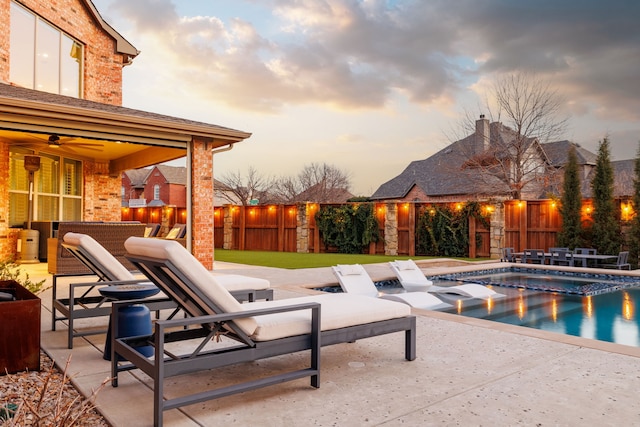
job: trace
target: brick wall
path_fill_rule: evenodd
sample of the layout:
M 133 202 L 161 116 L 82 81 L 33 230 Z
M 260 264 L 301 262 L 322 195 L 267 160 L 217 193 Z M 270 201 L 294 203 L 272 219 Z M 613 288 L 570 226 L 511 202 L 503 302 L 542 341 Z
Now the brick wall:
M 203 141 L 195 140 L 192 144 L 192 225 L 191 229 L 192 233 L 192 252 L 205 267 L 209 269 L 213 269 L 213 263 L 214 241 L 213 237 L 214 227 L 213 183 L 212 155 L 210 150 L 206 149 L 206 145 Z
M 84 207 L 82 220 L 87 221 L 121 221 L 121 179 L 120 175 L 113 176 L 109 174 L 109 165 L 105 162 L 98 162 L 84 161 Z
M 98 23 L 92 17 L 83 1 L 75 0 L 21 0 L 20 3 L 67 34 L 85 45 L 84 76 L 84 99 L 115 105 L 122 105 L 122 77 L 123 55 L 115 53 L 115 40 L 101 29 Z M 0 0 L 0 81 L 9 82 L 9 70 L 10 25 L 9 16 L 10 0 Z

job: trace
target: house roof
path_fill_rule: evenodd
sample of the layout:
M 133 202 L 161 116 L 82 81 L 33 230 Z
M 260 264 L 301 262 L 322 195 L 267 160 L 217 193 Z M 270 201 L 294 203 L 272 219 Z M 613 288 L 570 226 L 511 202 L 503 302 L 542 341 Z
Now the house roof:
M 162 174 L 166 178 L 167 183 L 172 184 L 185 185 L 186 187 L 187 181 L 187 171 L 186 167 L 178 167 L 166 165 L 158 165 L 157 168 Z
M 612 161 L 611 166 L 613 170 L 614 178 L 614 197 L 623 197 L 633 195 L 635 191 L 634 187 L 635 173 L 635 159 L 628 159 L 626 160 Z M 594 167 L 583 182 L 582 189 L 583 198 L 592 198 L 593 194 L 591 184 L 596 172 Z
M 7 84 L 0 84 L 0 137 L 15 145 L 46 148 L 47 136 L 54 134 L 73 141 L 76 145 L 61 146 L 62 151 L 67 149 L 77 157 L 109 162 L 111 173 L 160 163 L 185 156 L 187 145 L 196 137 L 208 142 L 210 149 L 236 143 L 250 137 L 250 133 L 212 124 L 123 107 L 18 87 Z M 77 146 L 88 143 L 100 144 L 103 148 Z
M 147 177 L 151 170 L 151 168 L 145 168 L 141 169 L 134 169 L 128 170 L 124 172 L 128 177 L 132 187 L 139 188 L 143 188 L 145 184 Z
M 595 165 L 597 157 L 595 154 L 581 147 L 580 145 L 567 140 L 560 141 L 543 144 L 543 148 L 552 166 L 561 167 L 567 163 L 569 150 L 571 146 L 575 146 L 576 148 L 577 165 Z
M 141 52 L 138 50 L 104 20 L 91 0 L 82 0 L 93 17 L 105 32 L 115 39 L 117 52 L 129 55 L 127 65 L 132 61 L 134 57 L 138 55 Z
M 414 186 L 418 186 L 424 193 L 430 196 L 447 196 L 464 195 L 485 193 L 489 187 L 494 194 L 499 189 L 505 192 L 509 190 L 505 183 L 499 180 L 486 177 L 481 180 L 477 179 L 479 173 L 472 168 L 464 168 L 463 166 L 474 153 L 475 133 L 465 138 L 453 143 L 426 159 L 411 162 L 407 168 L 399 175 L 383 184 L 374 193 L 370 199 L 393 199 L 405 197 Z M 491 123 L 491 135 L 502 140 L 513 138 L 513 130 L 498 123 Z

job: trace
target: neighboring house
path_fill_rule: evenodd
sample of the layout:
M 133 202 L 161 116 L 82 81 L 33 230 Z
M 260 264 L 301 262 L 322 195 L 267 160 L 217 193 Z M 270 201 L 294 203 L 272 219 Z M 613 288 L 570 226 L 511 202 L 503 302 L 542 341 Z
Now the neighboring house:
M 355 196 L 345 188 L 324 188 L 322 183 L 318 183 L 300 193 L 296 197 L 296 202 L 303 202 L 326 203 L 345 203 L 350 199 L 354 198 Z
M 156 167 L 133 170 L 129 170 L 122 173 L 122 182 L 123 206 L 129 206 L 135 203 L 136 207 L 151 207 L 174 206 L 178 208 L 186 208 L 186 203 L 187 167 L 176 167 L 164 165 L 156 165 Z
M 462 202 L 472 200 L 507 199 L 513 198 L 513 188 L 498 174 L 491 174 L 492 167 L 504 166 L 499 150 L 492 150 L 491 144 L 507 148 L 509 140 L 516 137 L 515 132 L 509 128 L 497 122 L 490 123 L 482 117 L 476 123 L 476 132 L 463 139 L 453 143 L 426 159 L 411 162 L 401 174 L 382 184 L 370 197 L 374 200 L 436 202 Z M 564 168 L 568 160 L 569 147 L 575 146 L 582 180 L 582 194 L 585 199 L 591 197 L 590 183 L 595 169 L 597 155 L 567 140 L 542 144 L 533 138 L 526 142 L 523 157 L 528 164 L 527 169 L 531 177 L 522 188 L 521 199 L 546 199 L 552 194 L 557 196 L 561 194 Z M 633 161 L 626 160 L 614 162 L 616 197 L 628 196 L 633 193 Z
M 152 168 L 135 169 L 122 172 L 122 207 L 134 206 L 146 206 L 153 207 L 170 205 L 179 208 L 186 208 L 187 168 L 162 165 L 157 165 Z M 233 194 L 230 190 L 226 190 L 224 184 L 214 179 L 214 206 L 218 207 L 230 203 L 229 198 L 233 199 Z M 237 202 L 233 204 L 242 204 Z
M 150 166 L 186 156 L 187 172 L 193 179 L 187 220 L 190 229 L 213 228 L 213 214 L 210 208 L 213 195 L 212 159 L 211 150 L 237 143 L 249 137 L 249 133 L 214 125 L 122 107 L 122 68 L 132 63 L 139 51 L 103 20 L 90 0 L 60 0 L 54 3 L 49 0 L 0 0 L 0 161 L 0 260 L 15 256 L 17 230 L 24 226 L 31 206 L 34 220 L 44 221 L 85 220 L 119 221 L 121 205 L 121 173 L 126 170 Z M 205 266 L 213 267 L 213 233 L 187 235 L 187 246 Z M 25 156 L 36 156 L 40 162 L 40 169 L 34 173 L 33 198 L 29 203 L 29 175 L 25 168 Z

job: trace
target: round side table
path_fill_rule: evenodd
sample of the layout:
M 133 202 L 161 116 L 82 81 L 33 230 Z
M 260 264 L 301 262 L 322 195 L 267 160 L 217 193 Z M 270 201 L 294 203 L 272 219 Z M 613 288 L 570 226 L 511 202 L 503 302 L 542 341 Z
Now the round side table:
M 152 334 L 152 327 L 150 311 L 144 304 L 133 304 L 129 306 L 121 307 L 118 313 L 118 329 L 115 333 L 115 338 Z M 112 300 L 123 300 L 144 299 L 157 294 L 161 291 L 153 283 L 139 283 L 141 284 L 121 285 L 116 285 L 100 288 L 99 291 L 102 295 Z M 105 346 L 102 359 L 111 360 L 111 335 L 113 332 L 111 329 L 111 316 L 110 314 Z M 153 355 L 153 346 L 145 346 L 137 348 L 141 353 L 148 357 Z M 118 360 L 125 360 L 120 355 Z

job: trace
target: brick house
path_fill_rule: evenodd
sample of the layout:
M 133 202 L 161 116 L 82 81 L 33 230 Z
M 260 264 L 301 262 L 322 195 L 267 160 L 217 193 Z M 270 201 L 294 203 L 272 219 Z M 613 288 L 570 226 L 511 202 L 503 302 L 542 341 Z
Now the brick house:
M 26 223 L 31 205 L 33 220 L 119 221 L 121 214 L 121 177 L 124 170 L 144 167 L 187 156 L 187 246 L 204 265 L 211 268 L 213 261 L 213 212 L 211 205 L 213 190 L 213 149 L 228 147 L 249 137 L 249 133 L 214 125 L 122 107 L 122 67 L 132 64 L 139 51 L 104 21 L 90 0 L 0 0 L 0 157 L 0 259 L 15 257 L 17 232 Z M 39 158 L 39 169 L 31 176 L 25 169 L 25 156 Z M 32 203 L 27 202 L 32 193 Z
M 512 200 L 511 189 L 502 177 L 480 172 L 476 166 L 482 161 L 483 153 L 493 153 L 486 144 L 503 144 L 515 138 L 515 131 L 497 122 L 491 123 L 482 116 L 476 123 L 476 132 L 451 144 L 428 158 L 411 162 L 402 173 L 381 185 L 370 198 L 377 201 L 464 202 L 471 200 Z M 547 199 L 551 195 L 559 196 L 562 190 L 563 168 L 567 162 L 570 147 L 575 147 L 582 184 L 582 198 L 591 198 L 591 180 L 595 171 L 597 155 L 572 142 L 566 140 L 546 143 L 540 143 L 535 139 L 529 139 L 526 156 L 531 165 L 530 170 L 539 169 L 522 189 L 522 199 L 527 200 Z M 634 160 L 611 161 L 615 176 L 615 198 L 628 198 L 633 194 Z M 487 156 L 486 161 L 492 160 Z

